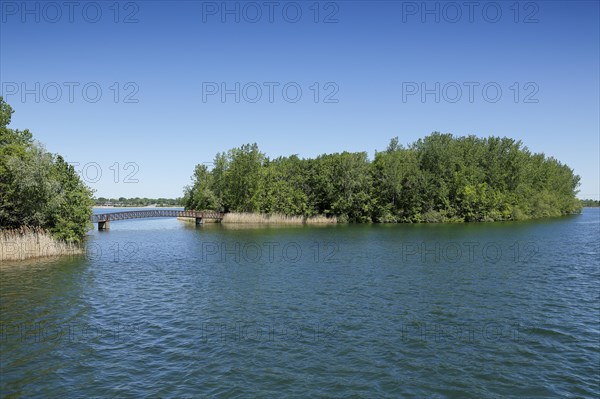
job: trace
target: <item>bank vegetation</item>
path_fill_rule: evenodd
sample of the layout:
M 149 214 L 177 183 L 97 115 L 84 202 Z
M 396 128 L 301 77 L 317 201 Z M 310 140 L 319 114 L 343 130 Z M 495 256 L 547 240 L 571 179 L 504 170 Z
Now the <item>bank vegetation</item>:
M 4 258 L 8 257 L 21 259 L 70 253 L 77 250 L 91 227 L 92 201 L 92 192 L 81 180 L 72 166 L 59 155 L 50 153 L 38 142 L 34 140 L 30 131 L 8 128 L 13 110 L 0 96 L 0 249 Z
M 209 209 L 236 213 L 228 218 L 239 221 L 250 220 L 260 223 L 276 220 L 283 222 L 296 223 L 318 217 L 341 222 L 419 223 L 424 222 L 474 222 L 520 220 L 557 216 L 581 212 L 581 203 L 576 197 L 580 179 L 571 168 L 552 157 L 532 152 L 518 140 L 504 137 L 460 137 L 436 132 L 405 147 L 396 138 L 392 139 L 386 149 L 376 152 L 371 161 L 366 152 L 346 152 L 322 155 L 315 158 L 302 159 L 295 155 L 270 159 L 254 144 L 247 144 L 216 155 L 211 170 L 204 164 L 197 165 L 192 176 L 192 183 L 184 189 L 183 201 L 186 209 Z

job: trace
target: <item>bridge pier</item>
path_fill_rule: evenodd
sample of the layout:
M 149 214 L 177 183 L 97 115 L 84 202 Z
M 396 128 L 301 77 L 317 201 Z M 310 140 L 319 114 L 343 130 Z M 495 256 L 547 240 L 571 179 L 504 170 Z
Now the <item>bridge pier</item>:
M 203 220 L 202 217 L 196 217 L 195 220 L 195 224 L 197 225 L 201 225 L 203 224 Z
M 106 221 L 99 221 L 98 224 L 98 229 L 99 231 L 104 230 L 108 230 L 110 227 L 110 221 L 108 220 Z

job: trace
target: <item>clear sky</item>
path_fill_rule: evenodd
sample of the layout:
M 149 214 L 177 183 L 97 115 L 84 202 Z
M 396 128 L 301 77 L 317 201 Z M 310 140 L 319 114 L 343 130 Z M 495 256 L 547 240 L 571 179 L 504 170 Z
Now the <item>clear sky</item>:
M 580 197 L 598 199 L 600 190 L 599 1 L 402 2 L 398 1 L 274 1 L 240 2 L 167 1 L 27 2 L 1 0 L 0 5 L 0 92 L 15 110 L 11 127 L 30 129 L 49 151 L 60 153 L 80 171 L 99 197 L 178 197 L 189 180 L 195 164 L 212 161 L 216 153 L 253 141 L 270 157 L 295 154 L 304 157 L 342 151 L 367 151 L 382 150 L 395 135 L 407 144 L 436 130 L 457 135 L 506 136 L 521 139 L 530 150 L 551 155 L 572 167 L 582 178 Z

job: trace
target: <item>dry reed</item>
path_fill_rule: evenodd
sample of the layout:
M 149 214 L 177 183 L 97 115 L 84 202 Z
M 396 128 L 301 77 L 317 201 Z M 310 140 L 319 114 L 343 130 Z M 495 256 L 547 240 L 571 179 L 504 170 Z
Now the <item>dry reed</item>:
M 230 224 L 277 224 L 288 225 L 311 224 L 333 224 L 337 223 L 337 219 L 335 217 L 315 216 L 311 217 L 295 216 L 289 216 L 278 214 L 241 213 L 226 213 L 221 223 Z
M 4 230 L 0 230 L 0 261 L 19 260 L 23 260 L 33 258 L 80 254 L 84 252 L 84 248 L 78 245 L 64 242 L 56 240 L 47 232 L 39 228 L 22 227 L 17 229 Z
M 196 220 L 196 218 L 192 217 L 177 217 L 177 221 L 178 220 L 190 223 L 195 224 Z M 203 220 L 203 223 L 207 224 L 208 223 L 218 223 L 219 221 L 215 219 L 209 219 L 207 218 Z

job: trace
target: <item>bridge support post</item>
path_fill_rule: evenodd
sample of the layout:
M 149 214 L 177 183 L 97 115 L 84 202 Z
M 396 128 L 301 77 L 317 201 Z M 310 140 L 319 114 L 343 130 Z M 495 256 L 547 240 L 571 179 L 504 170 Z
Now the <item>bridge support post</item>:
M 108 230 L 110 227 L 110 221 L 108 220 L 106 221 L 99 221 L 98 224 L 98 230 Z
M 195 220 L 195 224 L 197 225 L 201 225 L 203 224 L 203 220 L 202 217 L 196 217 Z

